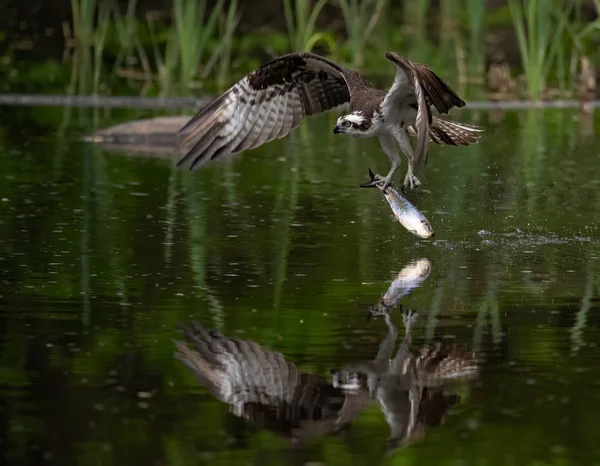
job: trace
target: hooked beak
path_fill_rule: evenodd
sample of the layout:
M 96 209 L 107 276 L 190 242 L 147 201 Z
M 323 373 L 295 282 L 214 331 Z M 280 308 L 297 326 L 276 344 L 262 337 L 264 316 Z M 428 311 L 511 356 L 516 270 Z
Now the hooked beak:
M 336 125 L 335 125 L 333 129 L 333 133 L 336 134 L 340 133 L 341 131 L 341 130 L 340 126 Z

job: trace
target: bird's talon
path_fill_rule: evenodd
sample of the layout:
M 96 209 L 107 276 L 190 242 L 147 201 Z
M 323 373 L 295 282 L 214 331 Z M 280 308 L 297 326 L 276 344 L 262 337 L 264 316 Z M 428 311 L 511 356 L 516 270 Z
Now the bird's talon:
M 391 177 L 381 177 L 380 175 L 376 175 L 376 179 L 374 183 L 377 187 L 378 187 L 384 192 L 391 183 Z
M 405 327 L 406 328 L 410 328 L 414 323 L 417 319 L 418 315 L 418 313 L 408 309 L 407 311 L 403 312 L 402 316 L 403 318 L 403 323 Z
M 412 174 L 407 174 L 405 178 L 403 183 L 402 192 L 404 193 L 407 186 L 411 190 L 417 189 L 421 184 L 417 177 Z

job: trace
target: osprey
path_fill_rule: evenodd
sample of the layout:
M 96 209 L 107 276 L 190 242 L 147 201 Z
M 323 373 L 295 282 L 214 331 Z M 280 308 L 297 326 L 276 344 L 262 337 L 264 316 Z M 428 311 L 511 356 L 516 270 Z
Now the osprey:
M 477 141 L 481 129 L 432 116 L 431 105 L 441 113 L 446 113 L 454 107 L 464 107 L 466 103 L 427 66 L 412 62 L 391 51 L 385 55 L 395 67 L 395 81 L 387 92 L 377 89 L 357 72 L 343 67 L 321 56 L 310 53 L 290 53 L 275 59 L 251 72 L 202 109 L 179 131 L 180 147 L 185 153 L 177 165 L 191 161 L 190 170 L 195 170 L 209 160 L 255 148 L 276 138 L 282 138 L 298 127 L 304 117 L 335 109 L 341 106 L 349 107 L 350 113 L 338 118 L 332 132 L 362 138 L 377 137 L 393 166 L 385 178 L 379 177 L 375 183 L 387 187 L 401 162 L 396 143 L 408 159 L 408 167 L 403 186 L 413 188 L 421 185 L 414 173 L 427 160 L 428 141 L 453 146 L 467 146 Z M 416 151 L 412 149 L 408 135 L 417 136 Z

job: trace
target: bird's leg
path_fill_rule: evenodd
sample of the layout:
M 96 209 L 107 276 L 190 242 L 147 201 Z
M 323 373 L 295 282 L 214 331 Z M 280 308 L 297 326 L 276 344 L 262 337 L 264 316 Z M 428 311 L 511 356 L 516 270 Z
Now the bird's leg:
M 411 328 L 418 316 L 418 313 L 412 311 L 412 310 L 408 309 L 407 311 L 403 313 L 403 323 L 405 327 L 405 336 L 408 341 L 409 339 L 409 343 L 410 345 L 411 333 Z
M 402 368 L 409 355 L 409 347 L 412 341 L 411 328 L 418 316 L 418 314 L 408 309 L 403 315 L 403 321 L 405 328 L 405 339 L 401 344 L 391 364 L 390 372 L 392 373 L 399 374 L 403 372 Z
M 388 329 L 388 333 L 380 345 L 376 356 L 374 360 L 375 364 L 380 367 L 385 366 L 387 367 L 392 356 L 398 334 L 397 328 L 391 320 L 390 312 L 391 308 L 386 306 L 376 306 L 376 309 L 371 311 L 375 315 L 383 315 Z
M 401 160 L 398 154 L 397 148 L 395 144 L 394 139 L 390 134 L 379 135 L 379 140 L 382 147 L 384 151 L 392 163 L 392 168 L 385 177 L 377 177 L 377 180 L 373 183 L 380 187 L 383 192 L 391 182 L 394 174 L 401 164 Z
M 385 177 L 379 177 L 374 184 L 378 185 L 382 185 L 380 190 L 384 191 L 391 182 L 394 174 L 400 165 L 400 161 L 399 157 L 395 157 L 397 158 L 392 160 L 392 167 L 388 173 Z
M 418 187 L 422 184 L 414 174 L 413 172 L 413 168 L 411 164 L 409 164 L 405 178 L 403 183 L 403 187 L 408 187 L 411 189 L 419 188 Z
M 406 175 L 403 184 L 404 187 L 408 187 L 411 189 L 417 188 L 422 184 L 414 174 L 414 155 L 407 133 L 403 130 L 399 130 L 396 135 L 396 138 L 401 149 L 406 156 L 408 160 L 408 166 Z

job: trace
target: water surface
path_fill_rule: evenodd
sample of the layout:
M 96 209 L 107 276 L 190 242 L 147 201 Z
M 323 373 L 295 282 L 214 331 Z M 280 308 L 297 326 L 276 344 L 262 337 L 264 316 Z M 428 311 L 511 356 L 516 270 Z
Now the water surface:
M 599 276 L 600 163 L 591 125 L 572 110 L 461 113 L 462 120 L 487 127 L 480 144 L 467 149 L 432 147 L 421 190 L 409 198 L 428 217 L 437 234 L 432 240 L 419 240 L 398 225 L 378 190 L 357 188 L 368 179 L 367 168 L 385 174 L 389 162 L 377 143 L 332 135 L 333 118 L 315 117 L 292 136 L 192 173 L 174 166 L 177 159 L 112 152 L 79 140 L 82 133 L 116 122 L 100 110 L 78 109 L 67 119 L 62 109 L 6 108 L 0 110 L 5 126 L 0 138 L 0 449 L 4 464 L 176 465 L 209 464 L 503 464 L 600 464 L 596 422 L 600 419 Z M 332 370 L 374 358 L 389 329 L 383 317 L 367 320 L 369 308 L 380 303 L 398 273 L 418 260 L 427 261 L 431 270 L 409 294 L 399 297 L 389 319 L 404 335 L 400 304 L 419 313 L 412 330 L 412 350 L 441 343 L 444 348 L 460 348 L 477 356 L 478 374 L 474 380 L 457 380 L 443 392 L 455 402 L 442 410 L 440 421 L 390 453 L 386 447 L 391 430 L 377 401 L 371 401 L 338 431 L 298 441 L 276 427 L 241 419 L 208 392 L 174 354 L 179 325 L 195 321 L 228 337 L 255 342 L 265 350 L 279 352 L 303 373 L 321 377 L 325 393 L 331 390 Z M 404 164 L 396 179 L 404 178 Z

